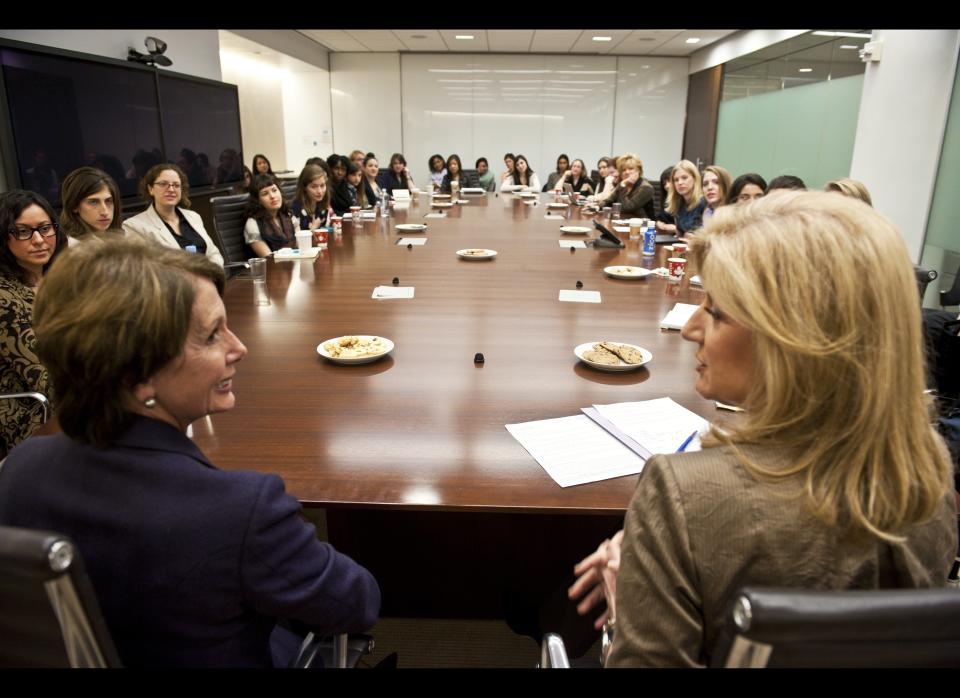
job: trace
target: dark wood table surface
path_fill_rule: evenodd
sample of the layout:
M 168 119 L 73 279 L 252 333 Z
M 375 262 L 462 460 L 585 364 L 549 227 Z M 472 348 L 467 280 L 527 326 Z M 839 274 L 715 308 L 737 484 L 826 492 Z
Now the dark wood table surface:
M 657 325 L 675 302 L 700 303 L 704 294 L 699 288 L 651 276 L 641 280 L 617 280 L 602 273 L 605 265 L 630 264 L 652 268 L 664 263 L 662 248 L 654 258 L 643 258 L 637 242 L 627 241 L 626 249 L 561 249 L 558 239 L 581 240 L 596 236 L 562 235 L 562 224 L 592 225 L 574 205 L 560 212 L 567 220 L 545 220 L 551 195 L 543 195 L 534 207 L 509 194 L 486 194 L 447 210 L 445 219 L 424 219 L 428 204 L 419 200 L 385 220 L 343 224 L 343 234 L 313 261 L 267 261 L 268 305 L 255 305 L 253 283 L 239 278 L 229 280 L 225 296 L 229 325 L 250 350 L 235 377 L 236 409 L 193 424 L 194 440 L 219 468 L 271 471 L 283 476 L 289 491 L 308 506 L 397 510 L 537 513 L 622 514 L 635 487 L 636 475 L 561 489 L 506 430 L 504 424 L 573 415 L 586 405 L 669 397 L 710 420 L 717 416 L 716 407 L 693 391 L 695 346 Z M 600 372 L 582 363 L 572 354 L 576 344 L 603 339 L 640 344 L 654 354 L 649 366 L 623 373 Z M 350 366 L 331 364 L 315 352 L 320 341 L 346 334 L 378 334 L 396 342 L 392 355 L 374 363 Z M 426 246 L 398 246 L 397 223 L 427 222 Z M 416 290 L 413 300 L 371 300 L 375 285 L 390 285 L 394 277 Z M 558 302 L 559 290 L 577 288 L 601 292 L 602 304 Z M 495 248 L 499 254 L 492 261 L 464 261 L 454 251 L 473 247 Z M 474 365 L 475 353 L 483 352 L 485 364 Z

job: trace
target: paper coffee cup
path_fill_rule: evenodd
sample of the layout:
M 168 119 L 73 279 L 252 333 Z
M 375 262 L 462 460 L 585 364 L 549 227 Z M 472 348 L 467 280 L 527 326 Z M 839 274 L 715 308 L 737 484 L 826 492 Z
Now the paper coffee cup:
M 306 251 L 310 249 L 312 245 L 313 235 L 312 231 L 306 230 L 308 231 L 299 231 L 296 233 L 296 237 L 298 248 L 302 251 Z
M 672 257 L 667 260 L 670 277 L 679 278 L 683 276 L 686 263 L 685 259 L 678 257 Z

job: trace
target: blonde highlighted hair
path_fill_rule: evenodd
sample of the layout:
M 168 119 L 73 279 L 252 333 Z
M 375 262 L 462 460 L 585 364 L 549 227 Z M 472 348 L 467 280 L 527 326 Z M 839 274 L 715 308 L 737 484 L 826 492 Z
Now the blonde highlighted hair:
M 844 178 L 826 183 L 825 191 L 830 192 L 837 192 L 849 197 L 856 198 L 872 206 L 872 201 L 869 192 L 864 184 L 857 180 L 849 178 Z
M 703 198 L 703 193 L 700 173 L 695 164 L 688 160 L 681 160 L 674 167 L 671 177 L 671 186 L 666 209 L 668 213 L 674 216 L 683 208 L 691 208 L 696 206 L 699 201 Z M 676 191 L 676 187 L 673 181 L 679 171 L 685 171 L 694 179 L 694 185 L 689 194 L 689 199 L 687 200 Z
M 690 255 L 715 305 L 755 335 L 756 375 L 745 402 L 746 421 L 712 431 L 704 445 L 732 444 L 749 472 L 773 481 L 799 475 L 812 513 L 829 524 L 896 542 L 906 527 L 930 518 L 951 486 L 951 467 L 944 445 L 930 424 L 930 404 L 926 395 L 921 321 L 911 260 L 899 234 L 891 222 L 860 201 L 819 192 L 785 192 L 744 205 L 721 207 L 690 245 Z M 749 443 L 770 443 L 795 453 L 789 470 L 773 470 L 749 461 L 735 445 Z
M 643 176 L 643 166 L 639 156 L 631 153 L 628 153 L 621 156 L 617 159 L 617 170 L 622 180 L 624 170 L 629 167 L 634 167 L 638 169 L 641 177 Z

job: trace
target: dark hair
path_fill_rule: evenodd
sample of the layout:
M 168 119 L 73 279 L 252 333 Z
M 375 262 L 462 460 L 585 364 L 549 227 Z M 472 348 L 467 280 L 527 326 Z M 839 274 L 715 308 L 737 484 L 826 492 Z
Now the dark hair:
M 458 176 L 462 177 L 463 173 L 463 168 L 461 160 L 458 154 L 451 154 L 447 159 L 445 164 L 447 168 L 449 174 L 449 165 L 451 161 L 455 161 L 458 166 Z
M 259 154 L 254 155 L 252 162 L 251 171 L 255 174 L 260 174 L 257 170 L 256 164 L 258 159 L 262 159 L 267 162 L 268 167 L 267 170 L 267 174 L 273 175 L 272 167 L 270 161 L 265 155 L 257 153 Z
M 56 229 L 55 246 L 50 259 L 44 266 L 42 271 L 45 274 L 66 244 L 66 234 L 60 227 L 53 209 L 45 197 L 31 191 L 16 189 L 0 194 L 0 253 L 0 275 L 14 279 L 28 286 L 32 280 L 29 272 L 21 266 L 9 247 L 10 231 L 16 228 L 15 220 L 30 206 L 37 205 L 44 211 Z
M 62 431 L 74 440 L 106 448 L 129 424 L 133 416 L 124 404 L 124 390 L 147 380 L 181 354 L 190 328 L 195 297 L 194 277 L 211 280 L 221 297 L 224 289 L 224 271 L 205 256 L 151 245 L 137 238 L 125 237 L 103 244 L 76 245 L 46 277 L 36 297 L 33 322 L 39 357 L 50 375 L 57 399 L 57 417 Z
M 366 197 L 366 187 L 363 186 L 363 178 L 364 174 L 362 168 L 355 163 L 351 161 L 348 166 L 346 174 L 343 181 L 347 182 L 348 177 L 353 174 L 358 173 L 361 175 L 361 182 L 357 189 L 358 204 L 362 207 L 366 207 L 368 203 Z
M 768 194 L 771 190 L 780 189 L 806 190 L 807 188 L 802 179 L 798 177 L 790 175 L 780 175 L 770 181 L 766 188 Z
M 566 160 L 568 168 L 568 170 L 571 163 L 568 155 L 562 153 L 558 156 L 557 161 L 557 171 L 559 171 L 559 164 L 561 160 Z
M 148 189 L 155 183 L 161 172 L 167 170 L 171 170 L 176 172 L 180 180 L 181 186 L 181 197 L 180 201 L 177 205 L 183 208 L 189 209 L 191 205 L 189 197 L 189 183 L 187 175 L 178 165 L 171 163 L 161 163 L 150 168 L 141 180 L 138 189 L 141 196 L 148 204 L 152 205 L 155 202 Z
M 394 153 L 390 159 L 390 168 L 392 169 L 393 165 L 398 162 L 407 167 L 407 162 L 404 157 L 401 153 Z
M 318 164 L 309 164 L 304 167 L 299 176 L 297 186 L 295 198 L 306 211 L 312 216 L 314 210 L 314 206 L 307 191 L 307 187 L 316 179 L 321 176 L 328 180 L 329 185 L 329 178 L 326 167 L 326 162 L 322 167 Z M 330 204 L 331 190 L 330 186 L 327 186 L 324 197 L 320 203 L 321 209 L 326 210 Z
M 475 169 L 479 169 L 479 166 L 481 162 L 482 162 L 488 166 L 489 169 L 489 164 L 486 158 L 485 157 L 481 157 L 476 160 L 475 165 Z
M 517 154 L 515 160 L 515 166 L 522 159 L 527 163 L 526 182 L 520 182 L 519 180 L 520 174 L 518 169 L 515 169 L 514 178 L 513 180 L 515 185 L 529 185 L 530 178 L 534 173 L 528 161 L 525 156 L 521 154 Z
M 61 191 L 62 210 L 60 216 L 60 222 L 65 234 L 77 237 L 84 235 L 91 231 L 75 211 L 80 205 L 84 199 L 95 194 L 104 187 L 108 189 L 113 200 L 114 206 L 114 212 L 110 228 L 120 228 L 122 223 L 122 215 L 119 189 L 113 178 L 101 170 L 90 167 L 81 167 L 69 173 L 63 180 Z
M 604 156 L 598 159 L 598 167 L 601 162 L 606 164 L 607 167 L 615 167 L 615 159 L 609 156 Z M 672 173 L 672 167 L 668 169 L 670 169 Z
M 322 167 L 327 168 L 326 160 L 317 156 L 315 156 L 310 158 L 305 162 L 305 166 L 310 165 L 317 165 Z
M 344 179 L 352 162 L 346 155 L 339 155 L 334 153 L 329 156 L 326 161 L 329 168 L 331 182 L 335 184 L 340 183 L 334 180 L 333 170 L 339 166 L 344 169 Z
M 363 167 L 365 168 L 369 161 L 374 160 L 378 160 L 374 154 L 370 153 L 368 153 L 364 158 L 363 163 Z M 378 164 L 379 166 L 379 161 Z
M 274 175 L 268 174 L 255 175 L 251 184 L 246 212 L 246 216 L 256 219 L 265 219 L 269 216 L 267 211 L 260 202 L 260 191 L 271 186 L 276 186 L 280 192 L 282 201 L 279 213 L 279 215 L 291 216 L 289 205 L 278 180 Z
M 515 162 L 516 161 L 516 157 L 513 153 L 509 152 L 503 156 L 503 160 L 511 159 Z
M 747 173 L 739 176 L 734 180 L 732 184 L 726 200 L 727 204 L 737 203 L 736 202 L 742 190 L 746 185 L 751 184 L 758 186 L 766 193 L 767 189 L 767 184 L 761 175 L 754 173 Z
M 438 154 L 433 154 L 428 160 L 428 170 L 431 174 L 440 170 L 434 170 L 433 166 L 433 162 L 437 159 L 439 159 L 441 163 L 441 171 L 445 166 L 445 160 L 442 155 Z

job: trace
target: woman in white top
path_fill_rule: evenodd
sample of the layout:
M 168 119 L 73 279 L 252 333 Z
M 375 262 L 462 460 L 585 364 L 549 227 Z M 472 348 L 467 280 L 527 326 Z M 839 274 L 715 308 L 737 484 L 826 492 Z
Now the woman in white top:
M 244 228 L 245 242 L 258 257 L 268 257 L 273 252 L 285 247 L 294 247 L 296 243 L 296 232 L 299 228 L 299 220 L 293 217 L 280 189 L 276 178 L 270 175 L 256 175 L 252 183 L 247 208 L 247 218 Z
M 167 247 L 178 249 L 194 248 L 196 253 L 203 254 L 218 265 L 223 266 L 223 258 L 217 246 L 206 232 L 200 215 L 190 210 L 189 185 L 186 175 L 177 164 L 165 163 L 152 167 L 140 182 L 140 194 L 151 204 L 145 211 L 125 221 L 122 228 L 129 234 L 136 234 Z
M 537 175 L 530 167 L 526 159 L 523 155 L 516 155 L 515 173 L 505 180 L 501 188 L 502 191 L 514 191 L 523 190 L 539 192 L 541 188 L 541 184 Z

